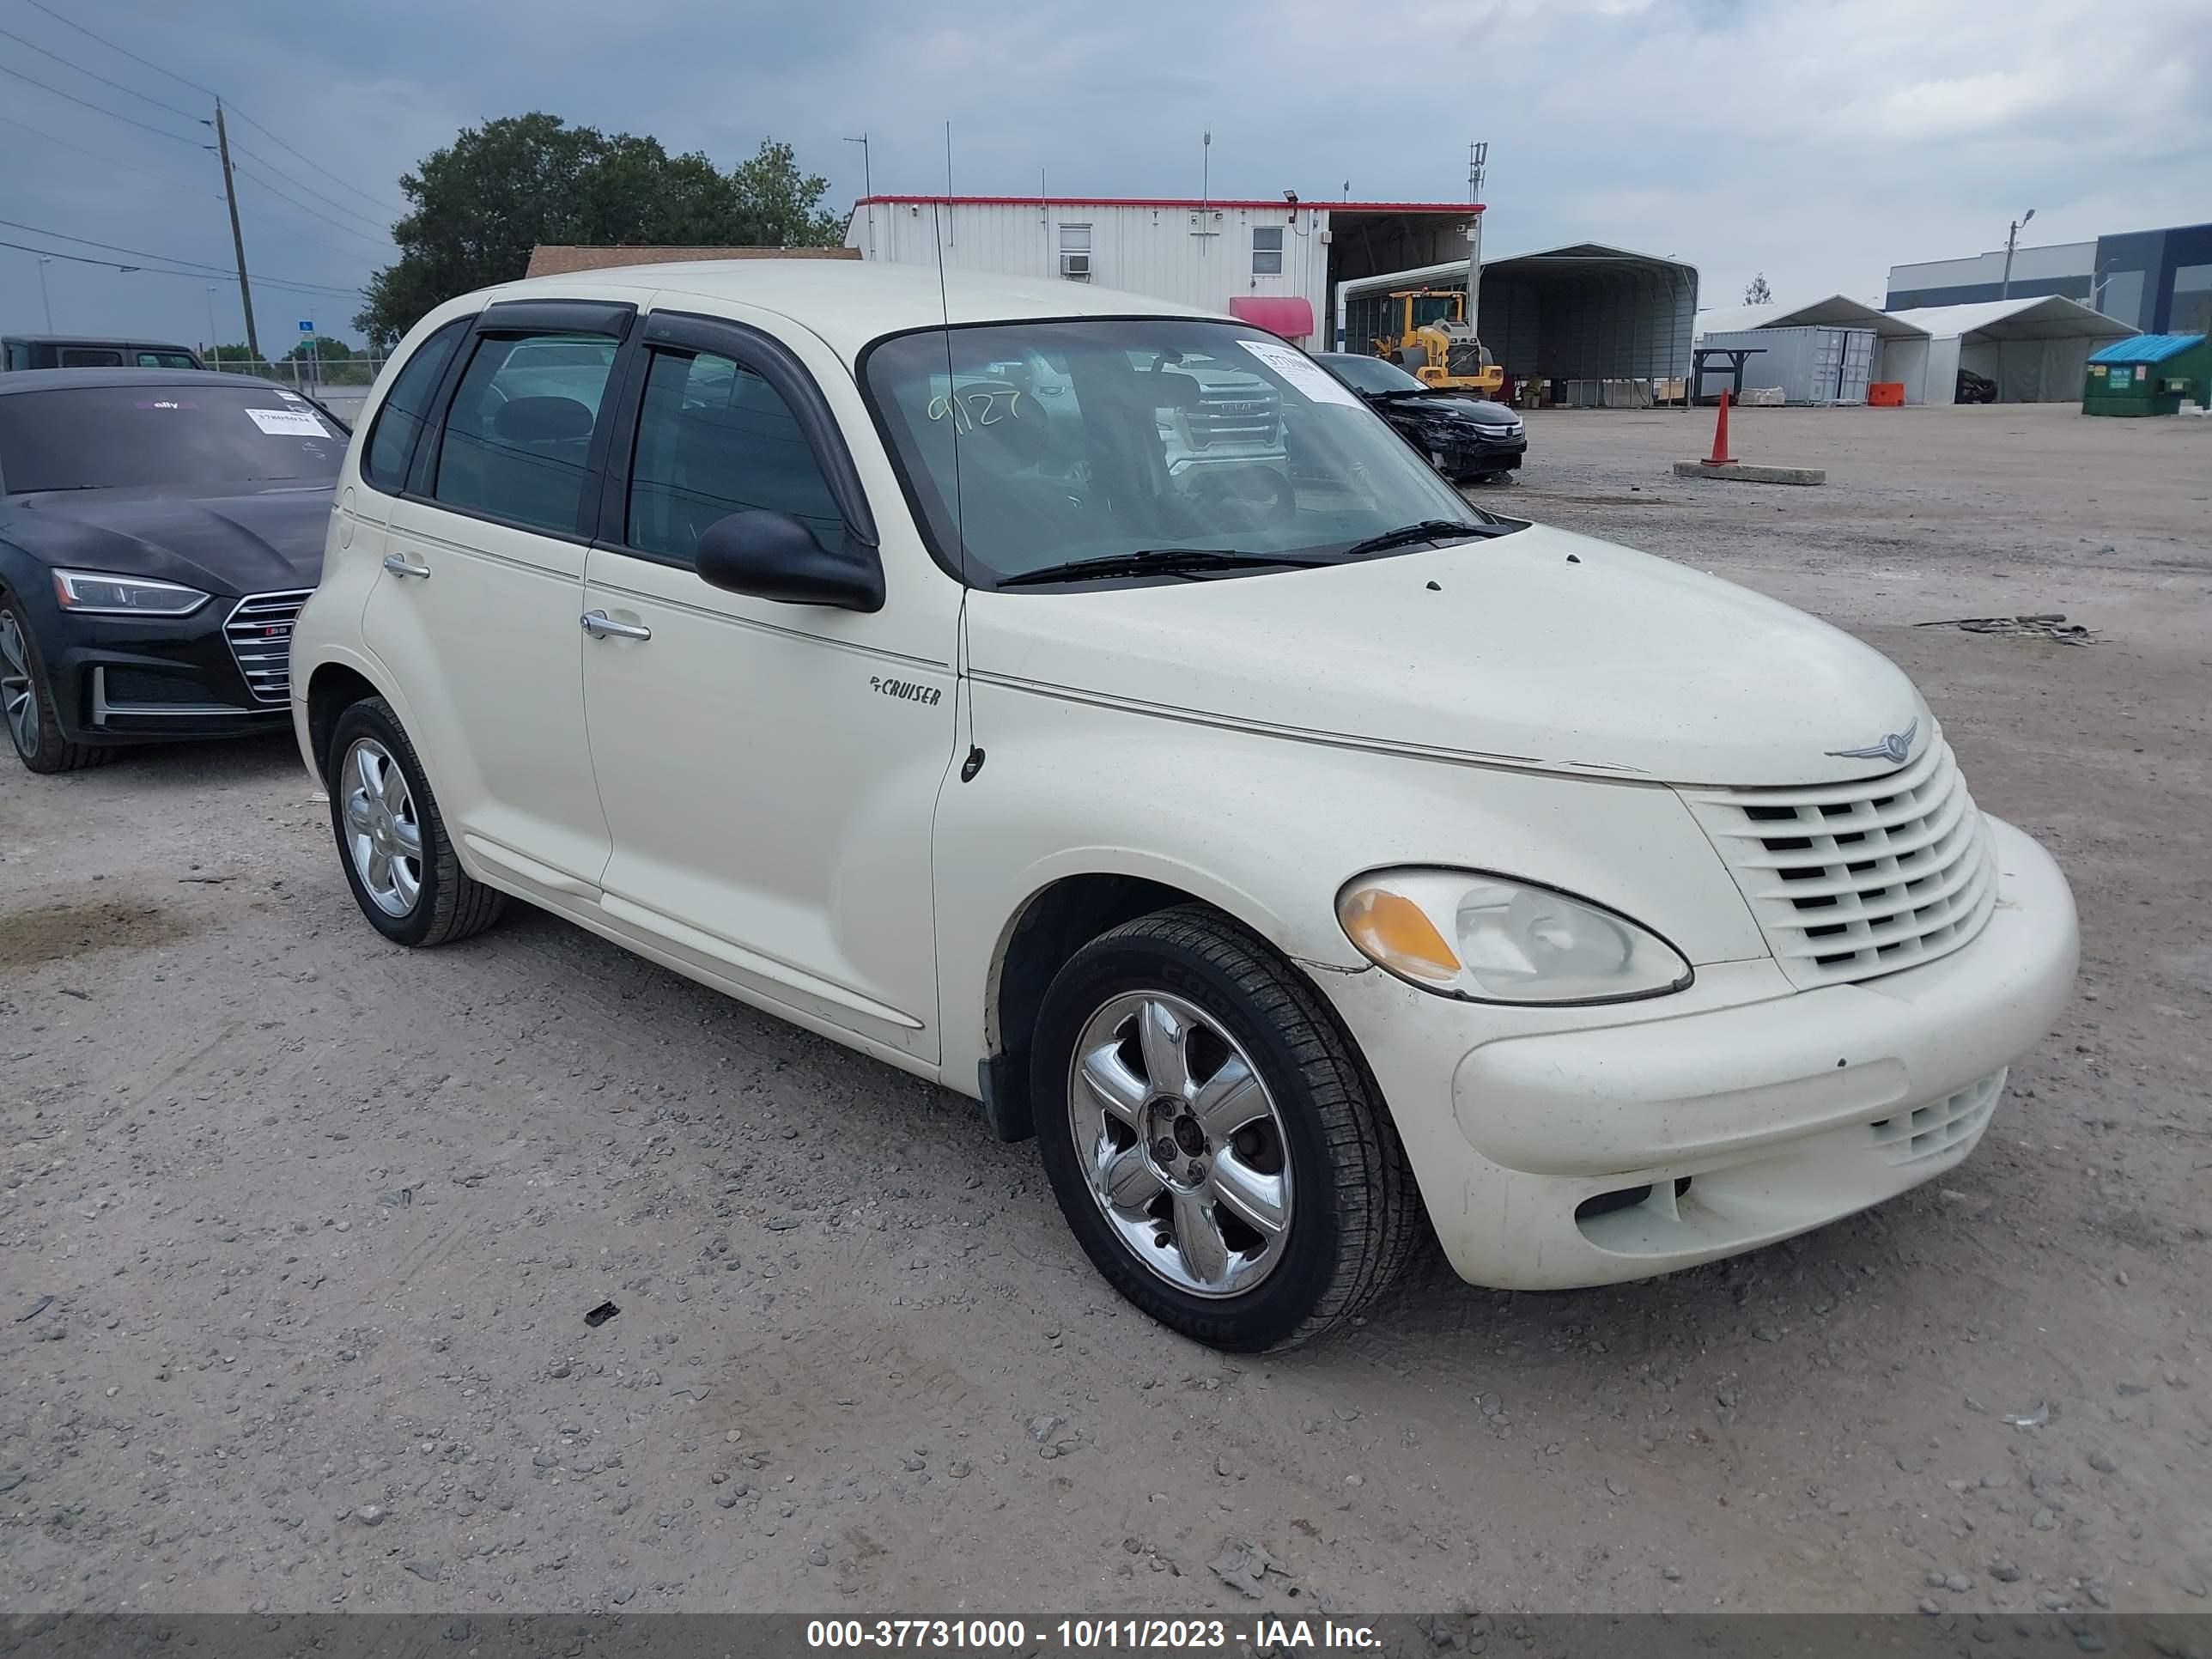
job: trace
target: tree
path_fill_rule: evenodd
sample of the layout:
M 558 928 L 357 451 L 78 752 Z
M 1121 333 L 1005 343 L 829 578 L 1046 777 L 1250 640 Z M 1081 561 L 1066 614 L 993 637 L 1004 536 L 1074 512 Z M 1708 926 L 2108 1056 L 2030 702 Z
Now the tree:
M 376 348 L 387 347 L 427 311 L 456 295 L 524 276 L 532 248 L 538 244 L 789 246 L 834 245 L 842 238 L 842 221 L 819 210 L 827 179 L 799 171 L 792 146 L 764 140 L 755 156 L 723 173 L 702 152 L 671 155 L 655 138 L 570 125 L 550 113 L 532 112 L 466 129 L 399 181 L 414 208 L 392 228 L 401 258 L 370 279 L 367 304 L 354 321 Z
M 336 362 L 348 361 L 355 355 L 352 348 L 343 341 L 329 337 L 317 335 L 308 339 L 303 339 L 286 356 L 287 361 L 304 361 L 311 356 L 319 362 Z
M 1762 271 L 1757 274 L 1744 291 L 1743 303 L 1747 306 L 1766 305 L 1772 303 L 1774 295 Z

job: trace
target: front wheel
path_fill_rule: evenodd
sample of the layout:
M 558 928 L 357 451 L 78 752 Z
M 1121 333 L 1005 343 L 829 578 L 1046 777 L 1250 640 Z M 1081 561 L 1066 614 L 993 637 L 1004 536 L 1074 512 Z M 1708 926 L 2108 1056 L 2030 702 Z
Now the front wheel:
M 337 720 L 325 763 L 335 836 L 348 882 L 364 915 L 387 939 L 409 946 L 430 947 L 464 939 L 490 927 L 504 908 L 503 895 L 473 880 L 461 867 L 413 745 L 389 704 L 379 696 L 352 704 Z
M 1133 1304 L 1174 1329 L 1218 1349 L 1251 1352 L 1309 1340 L 1361 1310 L 1389 1284 L 1420 1237 L 1422 1212 L 1402 1147 L 1364 1065 L 1318 994 L 1261 942 L 1213 911 L 1190 906 L 1155 914 L 1119 927 L 1079 950 L 1053 981 L 1038 1018 L 1031 1085 L 1041 1152 L 1065 1217 L 1095 1266 Z
M 81 769 L 105 763 L 114 752 L 108 748 L 68 742 L 59 725 L 55 697 L 32 630 L 28 613 L 12 596 L 0 595 L 0 719 L 3 719 L 11 742 L 22 764 L 34 773 L 54 774 Z

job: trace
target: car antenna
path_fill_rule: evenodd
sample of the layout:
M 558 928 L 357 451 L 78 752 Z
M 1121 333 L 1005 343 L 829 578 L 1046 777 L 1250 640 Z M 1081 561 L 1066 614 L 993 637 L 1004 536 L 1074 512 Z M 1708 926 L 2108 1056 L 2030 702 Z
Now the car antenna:
M 959 775 L 963 782 L 972 781 L 983 763 L 984 751 L 975 739 L 972 680 L 966 672 L 968 650 L 968 609 L 973 589 L 965 542 L 960 434 L 961 407 L 954 376 L 945 253 L 952 192 L 951 123 L 945 121 L 946 191 L 943 201 L 932 208 L 934 250 L 939 286 L 941 337 L 945 363 L 945 417 L 952 452 L 952 539 L 961 573 L 962 593 L 956 629 L 954 673 L 957 696 L 957 717 L 969 733 L 969 746 Z

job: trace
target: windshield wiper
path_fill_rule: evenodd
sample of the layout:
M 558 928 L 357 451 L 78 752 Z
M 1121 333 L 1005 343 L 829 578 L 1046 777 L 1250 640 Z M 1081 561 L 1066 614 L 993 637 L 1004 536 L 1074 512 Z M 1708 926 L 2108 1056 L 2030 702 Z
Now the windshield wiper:
M 1520 526 L 1492 520 L 1473 523 L 1431 519 L 1404 526 L 1356 543 L 1344 550 L 1342 557 L 1352 558 L 1422 541 L 1489 538 L 1510 533 Z
M 999 587 L 1125 576 L 1194 574 L 1206 571 L 1277 567 L 1300 567 L 1331 564 L 1339 561 L 1285 554 L 1264 554 L 1195 548 L 1155 548 L 1063 562 L 999 578 Z

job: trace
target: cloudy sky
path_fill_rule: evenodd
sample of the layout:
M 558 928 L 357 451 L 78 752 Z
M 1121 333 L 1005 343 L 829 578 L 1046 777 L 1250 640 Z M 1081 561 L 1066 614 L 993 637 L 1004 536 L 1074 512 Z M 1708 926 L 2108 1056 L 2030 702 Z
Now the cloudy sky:
M 466 124 L 536 109 L 735 162 L 769 136 L 791 142 L 841 210 L 861 192 L 860 132 L 868 132 L 878 191 L 941 190 L 948 118 L 958 192 L 1071 194 L 1196 194 L 1206 129 L 1214 194 L 1458 199 L 1469 139 L 1491 143 L 1486 249 L 1494 255 L 1589 240 L 1683 258 L 1701 268 L 1704 305 L 1733 304 L 1759 270 L 1784 301 L 1841 291 L 1878 301 L 1889 264 L 2001 246 L 2008 219 L 2033 206 L 2035 244 L 2212 218 L 2212 7 L 2203 0 L 1401 0 L 1395 6 L 1301 0 L 0 0 L 0 242 L 205 274 L 127 273 L 0 246 L 0 331 L 76 331 L 234 340 L 243 333 L 210 129 L 210 92 L 233 107 L 241 204 L 264 346 L 289 347 L 302 318 L 350 338 L 357 284 L 393 253 L 382 231 L 404 202 L 398 176 Z

